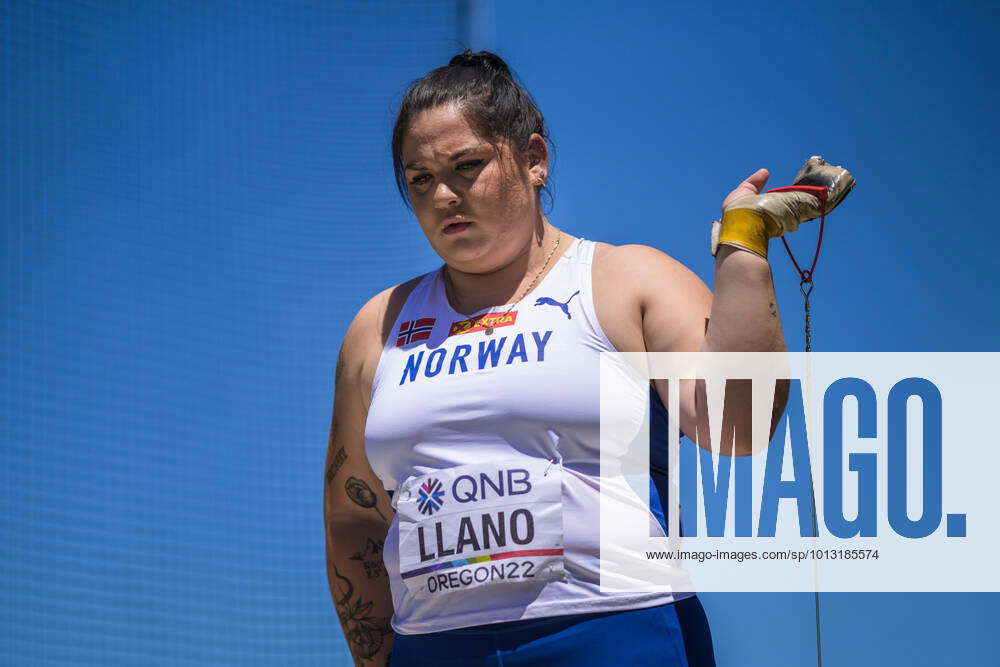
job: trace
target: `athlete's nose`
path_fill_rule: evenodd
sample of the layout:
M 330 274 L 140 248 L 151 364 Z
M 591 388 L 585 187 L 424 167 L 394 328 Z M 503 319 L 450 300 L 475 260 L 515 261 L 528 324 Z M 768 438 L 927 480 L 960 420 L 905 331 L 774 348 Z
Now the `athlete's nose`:
M 447 209 L 456 206 L 460 203 L 460 197 L 446 182 L 439 182 L 435 190 L 433 202 L 436 208 L 443 209 Z

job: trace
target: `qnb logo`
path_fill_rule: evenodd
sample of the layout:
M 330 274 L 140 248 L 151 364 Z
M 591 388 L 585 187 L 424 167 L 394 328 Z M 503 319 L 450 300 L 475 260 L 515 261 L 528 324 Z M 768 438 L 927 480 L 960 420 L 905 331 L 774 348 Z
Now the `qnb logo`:
M 441 481 L 433 478 L 427 480 L 420 486 L 417 501 L 420 512 L 427 515 L 431 515 L 442 507 L 445 495 Z
M 541 297 L 537 299 L 534 305 L 536 306 L 545 305 L 550 305 L 559 307 L 564 313 L 568 319 L 572 319 L 569 310 L 569 303 L 573 298 L 579 294 L 579 290 L 577 290 L 564 302 L 560 302 L 550 297 Z

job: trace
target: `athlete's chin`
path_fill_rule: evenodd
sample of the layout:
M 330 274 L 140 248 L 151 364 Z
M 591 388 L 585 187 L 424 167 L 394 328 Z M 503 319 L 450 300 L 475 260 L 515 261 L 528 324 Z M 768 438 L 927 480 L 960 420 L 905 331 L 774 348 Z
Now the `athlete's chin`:
M 496 270 L 503 265 L 501 259 L 488 239 L 469 239 L 446 240 L 433 245 L 434 249 L 444 262 L 453 268 L 464 273 L 488 273 Z

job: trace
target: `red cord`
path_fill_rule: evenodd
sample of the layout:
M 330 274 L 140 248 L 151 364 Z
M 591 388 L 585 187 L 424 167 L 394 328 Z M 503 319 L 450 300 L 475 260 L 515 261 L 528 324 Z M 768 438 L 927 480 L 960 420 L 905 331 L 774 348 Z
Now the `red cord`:
M 787 252 L 800 276 L 802 285 L 812 284 L 814 272 L 819 256 L 822 242 L 825 223 L 825 206 L 828 199 L 828 190 L 820 186 L 797 186 L 793 185 L 769 190 L 765 193 L 793 191 L 805 192 L 815 196 L 821 200 L 821 218 L 819 236 L 812 264 L 808 270 L 801 269 L 783 235 L 781 239 Z

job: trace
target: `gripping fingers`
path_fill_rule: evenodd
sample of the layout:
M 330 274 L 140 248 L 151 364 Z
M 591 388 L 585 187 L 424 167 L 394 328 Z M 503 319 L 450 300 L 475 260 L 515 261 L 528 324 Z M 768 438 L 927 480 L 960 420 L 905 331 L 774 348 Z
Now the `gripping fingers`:
M 726 205 L 720 225 L 713 225 L 713 255 L 718 245 L 731 245 L 748 250 L 766 258 L 769 239 L 795 231 L 800 223 L 817 218 L 833 210 L 853 188 L 855 181 L 851 173 L 842 167 L 828 164 L 820 156 L 812 156 L 798 173 L 793 186 L 738 198 Z M 798 186 L 824 187 L 826 197 L 821 197 L 811 192 L 793 190 Z

